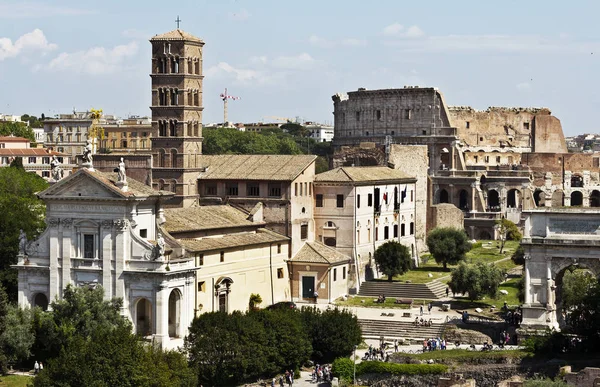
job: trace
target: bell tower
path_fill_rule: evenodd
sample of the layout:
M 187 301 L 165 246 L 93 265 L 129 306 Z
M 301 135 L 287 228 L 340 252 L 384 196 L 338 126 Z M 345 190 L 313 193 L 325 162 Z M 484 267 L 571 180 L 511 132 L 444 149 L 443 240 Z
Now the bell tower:
M 202 68 L 202 49 L 205 43 L 200 39 L 177 28 L 178 29 L 163 34 L 157 35 L 150 39 L 152 47 L 152 67 L 151 71 L 152 95 L 151 105 L 153 133 L 152 144 L 152 185 L 154 189 L 172 191 L 176 196 L 165 205 L 169 207 L 188 207 L 198 202 L 197 181 L 199 170 L 199 162 L 202 151 L 202 85 L 203 81 Z

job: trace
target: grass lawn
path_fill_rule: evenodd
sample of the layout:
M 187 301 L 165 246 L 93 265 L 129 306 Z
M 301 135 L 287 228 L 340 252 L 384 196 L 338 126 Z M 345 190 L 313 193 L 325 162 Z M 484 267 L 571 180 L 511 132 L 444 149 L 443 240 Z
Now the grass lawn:
M 401 304 L 394 304 L 395 298 L 391 297 L 387 298 L 384 304 L 372 302 L 377 298 L 371 297 L 356 297 L 352 297 L 345 301 L 340 300 L 336 300 L 335 304 L 339 306 L 360 307 L 383 308 L 388 308 L 409 309 L 410 307 L 409 305 Z M 425 305 L 431 301 L 421 300 L 413 300 L 413 306 L 418 305 Z
M 9 376 L 4 376 L 0 377 L 0 387 L 26 387 L 28 383 L 32 381 L 33 379 L 32 377 L 17 375 L 7 375 Z
M 518 292 L 517 285 L 521 278 L 512 278 L 500 285 L 499 290 L 505 290 L 509 292 L 506 296 L 499 293 L 497 298 L 492 299 L 487 297 L 482 300 L 472 302 L 465 297 L 456 297 L 451 303 L 452 309 L 456 310 L 473 309 L 477 308 L 488 309 L 494 304 L 499 311 L 506 301 L 509 306 L 516 306 L 521 304 L 518 299 Z
M 513 241 L 507 241 L 502 254 L 499 253 L 500 241 L 479 241 L 482 242 L 482 246 L 473 249 L 466 254 L 466 262 L 468 263 L 485 262 L 483 263 L 493 262 L 503 258 L 510 258 L 519 245 L 519 242 Z
M 469 351 L 462 349 L 450 349 L 442 351 L 440 350 L 429 352 L 416 354 L 396 353 L 392 355 L 392 358 L 404 358 L 408 357 L 423 360 L 433 359 L 434 360 L 450 360 L 458 362 L 468 362 L 476 359 L 480 359 L 484 358 L 489 359 L 493 359 L 506 357 L 517 358 L 522 358 L 532 356 L 532 354 L 528 352 L 520 350 L 500 350 L 489 352 L 473 351 Z

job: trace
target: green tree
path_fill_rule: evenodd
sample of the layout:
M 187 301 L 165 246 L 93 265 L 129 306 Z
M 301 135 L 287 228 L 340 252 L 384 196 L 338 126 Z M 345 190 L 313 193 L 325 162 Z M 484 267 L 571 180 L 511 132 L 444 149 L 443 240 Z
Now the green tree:
M 511 260 L 517 265 L 524 265 L 525 262 L 524 255 L 525 254 L 522 245 L 521 246 L 520 244 L 511 257 Z
M 479 300 L 486 296 L 493 298 L 497 295 L 499 286 L 504 279 L 504 272 L 494 265 L 489 265 L 479 262 L 474 265 L 468 265 L 461 261 L 458 267 L 453 270 L 451 274 L 451 279 L 448 284 L 453 293 L 457 293 L 468 294 L 468 298 L 472 301 Z
M 585 269 L 578 269 L 572 266 L 570 269 L 566 270 L 563 276 L 562 285 L 560 289 L 563 310 L 568 312 L 571 308 L 581 304 L 588 291 L 597 281 L 593 274 L 589 271 Z
M 4 289 L 0 283 L 0 375 L 6 373 L 8 369 L 8 360 L 4 351 L 4 342 L 3 337 L 6 330 L 7 324 L 8 302 L 8 298 L 6 293 Z
M 0 122 L 0 136 L 10 136 L 21 137 L 29 139 L 31 142 L 35 142 L 35 135 L 32 129 L 22 122 Z
M 258 305 L 262 303 L 262 296 L 261 298 L 260 294 L 256 294 L 252 293 L 250 296 L 249 301 L 249 310 L 253 310 L 258 308 Z
M 31 349 L 35 341 L 34 320 L 34 309 L 28 308 L 24 309 L 16 305 L 9 305 L 6 317 L 6 326 L 4 331 L 0 336 L 0 341 L 3 345 L 5 354 L 7 354 L 9 363 L 13 364 L 22 364 L 28 360 L 32 353 Z
M 36 193 L 45 189 L 49 184 L 36 174 L 27 172 L 20 168 L 0 168 L 0 218 L 0 282 L 6 289 L 10 301 L 16 301 L 17 295 L 17 271 L 9 266 L 17 263 L 17 255 L 19 251 L 19 239 L 20 229 L 25 232 L 29 240 L 36 238 L 45 227 L 44 217 L 45 213 L 45 206 L 42 201 L 37 198 Z
M 323 311 L 316 308 L 304 307 L 301 311 L 305 329 L 312 341 L 313 352 L 312 356 L 313 360 L 323 363 L 331 362 L 338 357 L 348 356 L 353 352 L 354 346 L 360 344 L 362 340 L 362 333 L 356 316 L 346 309 L 333 308 L 329 308 Z
M 427 238 L 427 245 L 430 252 L 438 264 L 443 264 L 444 269 L 447 269 L 448 264 L 454 265 L 465 259 L 466 255 L 471 249 L 471 245 L 464 230 L 461 230 L 451 227 L 445 228 L 436 228 L 430 232 Z
M 388 281 L 392 281 L 394 275 L 401 275 L 408 271 L 411 267 L 412 263 L 411 255 L 407 247 L 396 241 L 388 241 L 375 250 L 374 258 L 380 272 L 388 276 Z
M 579 304 L 573 306 L 570 313 L 569 320 L 573 333 L 581 335 L 584 337 L 582 344 L 589 350 L 593 352 L 598 352 L 600 348 L 600 280 L 596 280 L 589 288 Z
M 505 218 L 496 221 L 496 226 L 498 230 L 500 237 L 501 244 L 500 253 L 502 253 L 507 240 L 515 241 L 519 241 L 522 239 L 522 235 L 515 223 Z
M 290 135 L 297 137 L 307 137 L 310 133 L 310 132 L 307 128 L 302 125 L 298 123 L 289 122 L 285 124 L 284 124 L 280 127 L 283 131 L 287 131 Z

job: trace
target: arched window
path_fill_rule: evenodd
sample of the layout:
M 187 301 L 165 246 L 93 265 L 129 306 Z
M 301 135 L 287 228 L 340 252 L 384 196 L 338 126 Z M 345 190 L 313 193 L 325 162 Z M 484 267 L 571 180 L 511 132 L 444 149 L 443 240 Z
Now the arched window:
M 48 299 L 45 294 L 41 293 L 37 293 L 34 298 L 34 306 L 40 307 L 45 312 L 48 308 Z
M 583 177 L 575 174 L 571 176 L 571 187 L 583 187 Z
M 174 67 L 175 73 L 179 73 L 179 58 L 177 57 L 175 58 L 174 59 Z
M 177 193 L 177 180 L 173 179 L 171 183 L 171 192 L 176 193 Z
M 176 135 L 176 127 L 177 121 L 170 120 L 169 123 L 169 134 L 171 137 L 175 137 Z
M 171 159 L 171 167 L 173 168 L 177 168 L 179 167 L 177 157 L 177 150 L 175 149 L 171 149 L 170 153 Z
M 578 191 L 575 191 L 571 193 L 571 206 L 582 206 L 583 202 L 583 195 L 582 193 Z
M 600 207 L 600 191 L 596 190 L 593 190 L 590 196 L 590 207 Z
M 533 197 L 536 207 L 539 207 L 544 206 L 545 202 L 545 196 L 544 192 L 540 190 L 536 190 L 533 195 Z
M 466 190 L 462 189 L 459 193 L 459 208 L 462 210 L 468 210 L 468 193 Z
M 492 189 L 488 191 L 488 204 L 489 210 L 493 212 L 497 212 L 500 211 L 500 200 L 498 191 Z
M 448 203 L 449 201 L 449 197 L 448 193 L 445 189 L 441 189 L 440 191 L 439 198 L 439 203 Z
M 169 297 L 168 312 L 168 325 L 169 337 L 180 337 L 180 326 L 181 304 L 181 292 L 177 289 L 173 289 Z
M 150 301 L 144 298 L 140 298 L 137 302 L 135 309 L 136 313 L 135 322 L 136 320 L 136 334 L 143 336 L 148 336 L 152 334 L 152 305 Z

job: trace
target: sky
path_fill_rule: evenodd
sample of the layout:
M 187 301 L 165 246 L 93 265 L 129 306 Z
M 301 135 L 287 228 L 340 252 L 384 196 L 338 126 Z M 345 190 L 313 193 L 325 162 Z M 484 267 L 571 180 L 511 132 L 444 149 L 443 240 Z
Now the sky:
M 406 85 L 440 88 L 448 105 L 468 105 L 484 111 L 489 106 L 548 107 L 561 121 L 565 135 L 600 132 L 600 125 L 594 113 L 600 106 L 600 28 L 597 21 L 600 5 L 599 1 L 559 0 L 498 1 L 312 0 L 292 1 L 270 0 L 119 0 L 90 1 L 86 0 L 0 1 L 0 114 L 48 115 L 99 108 L 108 114 L 149 116 L 151 47 L 148 41 L 152 36 L 175 29 L 177 15 L 182 19 L 180 29 L 204 39 L 204 124 L 223 121 L 223 104 L 218 95 L 228 88 L 228 94 L 242 98 L 229 103 L 229 120 L 235 122 L 273 121 L 277 118 L 297 118 L 324 123 L 333 123 L 333 94 L 359 89 L 401 88 Z

